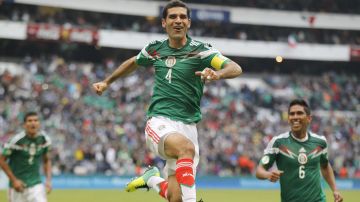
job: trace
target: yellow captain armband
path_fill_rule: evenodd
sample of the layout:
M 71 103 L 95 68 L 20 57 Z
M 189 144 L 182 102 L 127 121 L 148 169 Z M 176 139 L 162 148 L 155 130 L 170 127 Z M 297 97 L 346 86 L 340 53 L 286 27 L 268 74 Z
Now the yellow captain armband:
M 222 69 L 223 66 L 229 59 L 222 55 L 218 54 L 214 56 L 211 61 L 211 65 L 214 69 L 218 70 Z

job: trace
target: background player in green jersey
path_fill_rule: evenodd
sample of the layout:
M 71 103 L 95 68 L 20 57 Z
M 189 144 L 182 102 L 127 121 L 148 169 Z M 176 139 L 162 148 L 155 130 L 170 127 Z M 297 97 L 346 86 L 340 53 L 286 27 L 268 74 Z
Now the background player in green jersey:
M 282 202 L 326 202 L 325 196 L 322 190 L 320 171 L 333 192 L 335 202 L 339 202 L 343 201 L 342 197 L 336 187 L 333 170 L 328 160 L 327 147 L 327 143 L 325 137 L 313 133 L 307 130 L 312 118 L 308 104 L 303 100 L 297 99 L 290 102 L 288 110 L 288 122 L 291 129 L 290 131 L 275 137 L 270 141 L 258 166 L 256 172 L 256 177 L 260 179 L 267 179 L 272 182 L 276 182 L 280 178 L 281 194 L 281 198 Z M 268 171 L 272 166 L 275 161 L 278 170 L 272 170 Z
M 49 137 L 42 131 L 39 131 L 40 127 L 40 123 L 38 115 L 34 112 L 30 112 L 24 115 L 24 131 L 17 134 L 6 143 L 0 156 L 0 165 L 8 177 L 10 182 L 9 197 L 9 201 L 20 202 L 47 202 L 46 193 L 50 192 L 52 187 L 51 182 L 51 160 L 49 156 L 49 152 L 51 144 Z M 43 161 L 44 172 L 46 176 L 46 191 L 41 181 L 40 170 L 41 161 Z
M 148 119 L 145 130 L 147 146 L 155 153 L 167 161 L 164 171 L 167 180 L 160 177 L 159 170 L 155 167 L 151 167 L 141 176 L 130 182 L 126 187 L 126 191 L 134 191 L 139 188 L 151 187 L 167 200 L 173 202 L 177 201 L 196 202 L 195 178 L 197 165 L 199 161 L 199 151 L 196 124 L 201 119 L 200 102 L 205 81 L 233 78 L 238 76 L 243 72 L 239 65 L 225 57 L 210 45 L 193 39 L 188 36 L 187 32 L 191 25 L 189 8 L 182 1 L 171 1 L 163 8 L 162 25 L 168 35 L 167 39 L 152 42 L 143 48 L 139 54 L 125 61 L 106 79 L 93 85 L 94 90 L 100 95 L 117 79 L 127 75 L 133 71 L 139 66 L 153 66 L 155 70 L 155 82 L 151 102 L 147 114 Z

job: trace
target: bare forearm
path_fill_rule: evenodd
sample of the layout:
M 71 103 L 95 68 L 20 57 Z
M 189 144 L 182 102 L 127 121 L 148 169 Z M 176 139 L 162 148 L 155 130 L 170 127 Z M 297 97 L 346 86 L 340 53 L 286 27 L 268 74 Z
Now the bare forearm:
M 51 161 L 49 161 L 45 163 L 44 166 L 44 171 L 46 178 L 46 180 L 51 181 L 52 177 Z
M 111 75 L 104 80 L 108 85 L 115 81 L 117 79 L 123 76 L 125 76 L 129 74 L 134 71 L 137 67 L 137 65 L 135 62 L 136 57 L 135 56 L 131 58 L 122 63 Z
M 17 179 L 13 173 L 11 169 L 5 161 L 5 158 L 1 157 L 0 158 L 0 166 L 8 177 L 10 181 L 13 181 Z
M 232 61 L 227 64 L 225 64 L 224 68 L 218 71 L 219 75 L 220 75 L 220 79 L 223 79 L 234 78 L 238 76 L 242 73 L 242 68 L 236 63 Z
M 260 165 L 259 165 L 256 170 L 256 177 L 259 179 L 264 180 L 269 178 L 269 173 L 266 169 L 265 171 L 265 168 Z
M 333 171 L 333 170 L 330 164 L 326 165 L 328 166 L 322 166 L 321 169 L 322 174 L 325 180 L 328 184 L 332 191 L 333 191 L 337 190 L 336 186 L 335 177 Z
M 49 156 L 49 153 L 45 153 L 47 154 L 44 154 L 43 159 L 43 167 L 45 176 L 47 181 L 51 181 L 52 175 L 52 167 L 51 160 Z

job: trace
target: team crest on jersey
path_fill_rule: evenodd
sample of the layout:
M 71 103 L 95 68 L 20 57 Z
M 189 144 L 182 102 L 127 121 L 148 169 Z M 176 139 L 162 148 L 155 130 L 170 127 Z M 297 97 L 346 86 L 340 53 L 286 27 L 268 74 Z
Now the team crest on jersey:
M 167 56 L 169 57 L 165 60 L 165 64 L 168 68 L 172 68 L 176 63 L 176 58 L 173 56 Z
M 298 162 L 301 164 L 306 164 L 308 159 L 307 154 L 306 156 L 306 151 L 303 147 L 298 151 L 300 152 L 298 156 Z
M 266 165 L 266 164 L 270 163 L 268 162 L 270 161 L 269 156 L 263 156 L 261 160 L 262 164 Z
M 30 155 L 35 155 L 36 151 L 36 145 L 33 143 L 31 143 L 28 151 Z

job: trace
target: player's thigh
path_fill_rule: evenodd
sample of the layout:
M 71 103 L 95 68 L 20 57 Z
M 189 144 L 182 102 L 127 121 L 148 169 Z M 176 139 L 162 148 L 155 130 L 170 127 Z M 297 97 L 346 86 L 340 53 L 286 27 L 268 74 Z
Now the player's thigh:
M 176 130 L 173 126 L 172 128 L 172 124 L 171 120 L 169 120 L 163 117 L 152 117 L 152 118 L 148 120 L 146 124 L 145 131 L 146 143 L 149 149 L 155 154 L 159 156 L 164 159 L 169 159 L 165 156 L 164 151 L 164 140 L 168 134 L 170 134 L 176 132 Z
M 8 192 L 8 201 L 11 202 L 28 202 L 25 200 L 26 198 L 25 196 L 24 193 L 15 191 L 15 189 L 11 188 L 10 188 Z
M 28 201 L 29 202 L 47 202 L 46 194 L 45 189 L 43 184 L 38 184 L 34 186 L 29 188 L 28 193 L 28 197 L 27 195 Z
M 164 151 L 166 156 L 168 157 L 178 159 L 176 158 L 183 157 L 194 158 L 195 154 L 195 147 L 192 141 L 182 134 L 177 132 L 178 133 L 173 133 L 168 135 L 164 141 Z
M 169 202 L 181 202 L 182 200 L 181 196 L 181 192 L 180 187 L 175 176 L 176 175 L 170 175 L 168 178 L 168 192 L 167 196 L 169 200 Z

